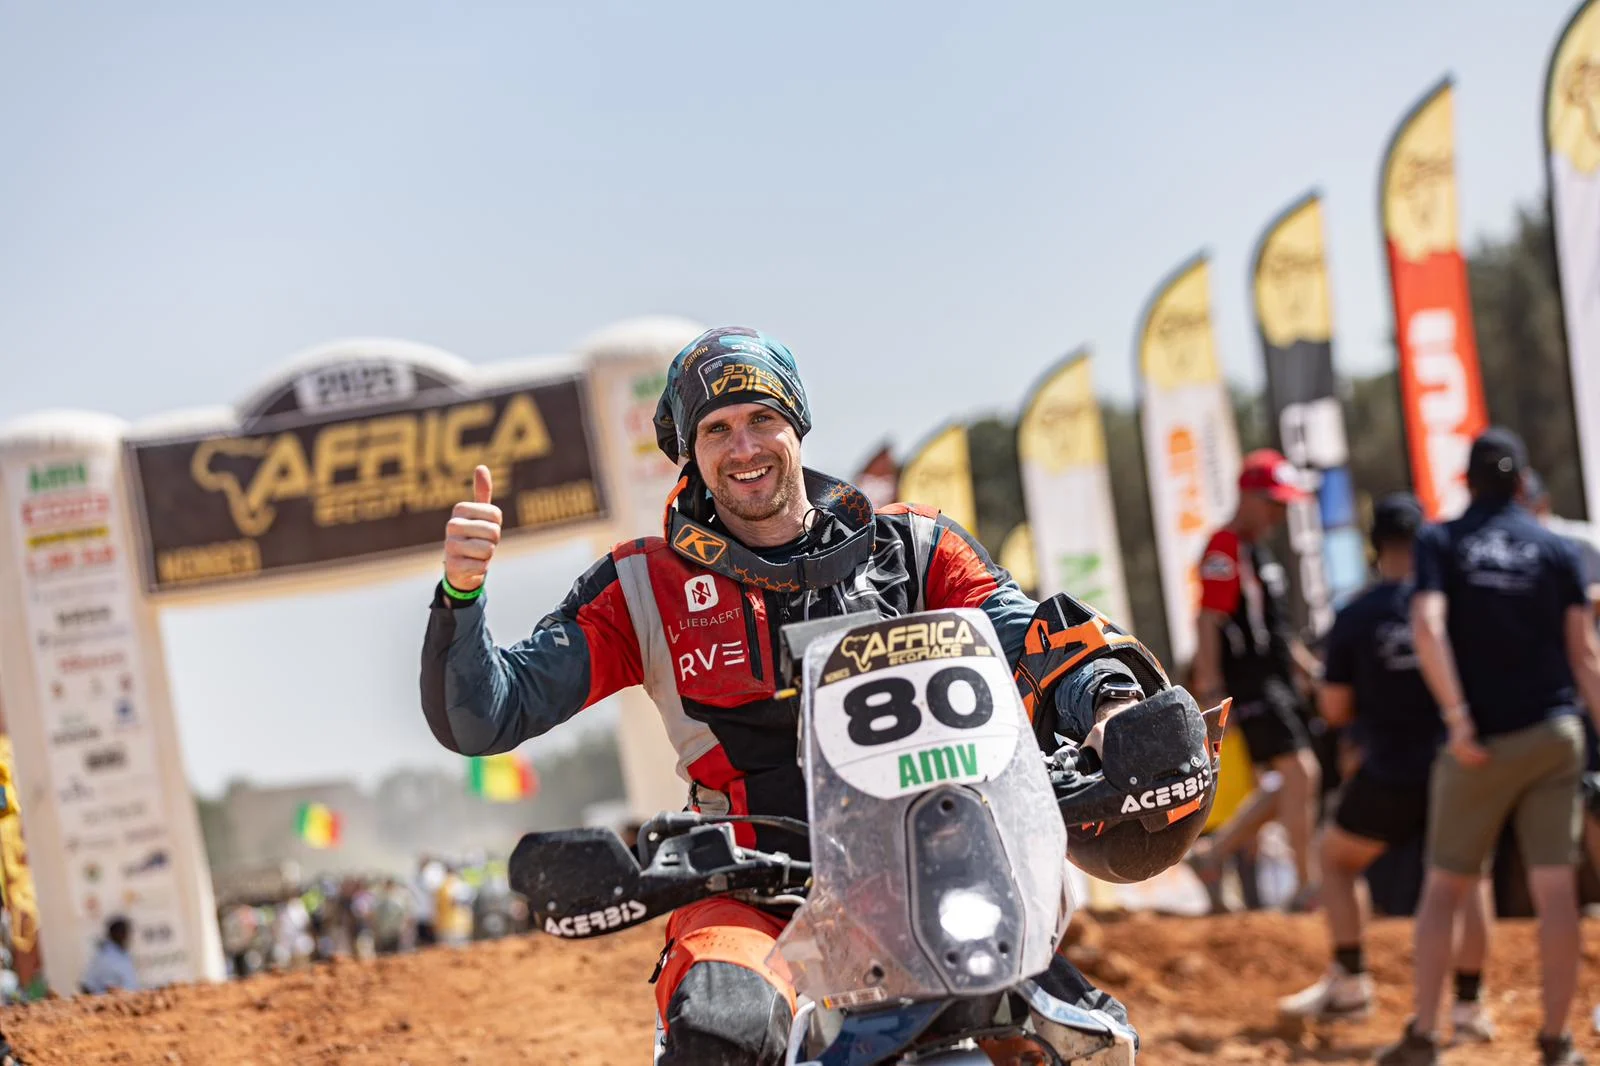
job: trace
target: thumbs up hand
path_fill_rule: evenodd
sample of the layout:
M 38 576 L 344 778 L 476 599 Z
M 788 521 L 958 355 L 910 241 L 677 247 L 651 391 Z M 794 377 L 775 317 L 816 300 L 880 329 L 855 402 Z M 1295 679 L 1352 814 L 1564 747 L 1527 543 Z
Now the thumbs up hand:
M 490 502 L 492 495 L 492 481 L 489 469 L 481 464 L 474 470 L 474 500 L 457 503 L 447 524 L 444 557 L 445 577 L 451 587 L 465 593 L 478 589 L 484 583 L 489 563 L 500 540 L 503 518 L 501 509 Z

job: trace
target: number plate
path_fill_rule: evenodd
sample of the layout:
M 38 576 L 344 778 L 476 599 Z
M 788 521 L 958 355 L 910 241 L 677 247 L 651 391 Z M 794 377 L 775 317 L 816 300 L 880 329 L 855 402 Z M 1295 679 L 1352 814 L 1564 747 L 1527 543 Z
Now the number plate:
M 1000 775 L 1011 762 L 1019 736 L 1028 725 L 1004 658 L 991 655 L 926 661 L 874 670 L 818 688 L 813 697 L 812 722 L 820 751 L 834 771 L 850 785 L 876 797 L 888 799 L 917 793 L 947 782 L 980 782 Z

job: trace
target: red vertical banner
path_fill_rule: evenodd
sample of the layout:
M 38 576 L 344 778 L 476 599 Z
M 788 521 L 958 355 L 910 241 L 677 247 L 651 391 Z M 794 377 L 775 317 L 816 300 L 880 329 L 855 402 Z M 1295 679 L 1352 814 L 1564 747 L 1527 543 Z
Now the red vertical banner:
M 899 476 L 899 468 L 894 458 L 891 445 L 886 442 L 863 463 L 853 479 L 853 483 L 869 498 L 875 508 L 889 505 L 897 500 Z
M 1402 417 L 1414 489 L 1430 521 L 1454 516 L 1466 506 L 1465 469 L 1471 441 L 1487 424 L 1465 260 L 1460 249 L 1453 123 L 1453 87 L 1448 77 L 1432 90 L 1404 117 L 1392 138 L 1382 167 L 1381 210 L 1392 289 Z

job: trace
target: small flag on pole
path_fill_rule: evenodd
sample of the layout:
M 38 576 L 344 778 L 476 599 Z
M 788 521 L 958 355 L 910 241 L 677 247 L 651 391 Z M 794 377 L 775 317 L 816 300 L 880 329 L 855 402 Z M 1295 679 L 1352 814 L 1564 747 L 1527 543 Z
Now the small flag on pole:
M 486 757 L 473 757 L 470 762 L 469 787 L 472 793 L 490 802 L 515 802 L 532 796 L 537 789 L 536 778 L 531 767 L 512 752 Z
M 296 819 L 297 834 L 311 847 L 321 849 L 336 847 L 340 840 L 342 825 L 340 816 L 324 804 L 310 802 L 299 804 Z

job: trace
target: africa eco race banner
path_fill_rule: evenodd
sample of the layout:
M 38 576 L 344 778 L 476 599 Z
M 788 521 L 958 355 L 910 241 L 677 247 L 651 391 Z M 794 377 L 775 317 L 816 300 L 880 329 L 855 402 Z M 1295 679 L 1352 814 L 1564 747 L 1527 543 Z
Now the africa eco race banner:
M 1142 385 L 1142 430 L 1159 566 L 1172 653 L 1177 664 L 1187 664 L 1194 654 L 1200 589 L 1199 566 L 1209 535 L 1229 519 L 1237 501 L 1237 482 L 1241 461 L 1234 415 L 1218 359 L 1210 314 L 1209 263 L 1203 253 L 1182 266 L 1158 288 L 1144 317 L 1138 339 L 1137 359 Z
M 967 430 L 965 424 L 953 424 L 938 431 L 904 462 L 900 473 L 899 492 L 902 501 L 936 507 L 976 538 L 976 511 L 970 464 Z
M 1365 584 L 1365 549 L 1354 501 L 1342 407 L 1337 394 L 1332 355 L 1333 322 L 1320 197 L 1311 193 L 1286 209 L 1265 230 L 1255 251 L 1252 282 L 1255 316 L 1266 374 L 1268 410 L 1279 447 L 1316 495 L 1288 509 L 1287 534 L 1295 565 L 1291 569 L 1291 585 L 1300 625 L 1313 640 L 1331 626 L 1336 604 Z
M 890 444 L 885 443 L 878 448 L 853 477 L 852 483 L 865 494 L 876 509 L 897 501 L 899 472 Z
M 37 698 L 48 756 L 45 768 L 67 855 L 68 906 L 83 937 L 97 940 L 111 914 L 127 915 L 136 929 L 131 952 L 142 982 L 153 984 L 196 979 L 201 969 L 195 946 L 185 942 L 182 903 L 169 828 L 173 815 L 164 807 L 155 738 L 145 717 L 148 700 L 134 611 L 137 592 L 120 552 L 124 523 L 112 454 L 63 454 L 50 460 L 8 458 L 0 467 L 11 514 L 25 605 L 23 624 L 35 653 Z M 78 975 L 53 975 L 58 986 L 71 987 Z
M 1569 354 L 1569 364 L 1587 515 L 1591 521 L 1600 518 L 1600 6 L 1591 1 L 1581 5 L 1557 42 L 1547 70 L 1545 136 L 1550 201 Z
M 1070 354 L 1043 377 L 1026 398 L 1017 431 L 1017 447 L 1022 486 L 1041 599 L 1064 591 L 1091 605 L 1119 624 L 1132 626 L 1122 564 L 1099 405 L 1092 386 L 1091 357 L 1086 349 Z
M 1459 246 L 1452 85 L 1447 77 L 1401 121 L 1391 141 L 1382 169 L 1381 210 L 1391 279 L 1403 424 L 1408 444 L 1413 486 L 1429 520 L 1454 517 L 1467 506 L 1465 473 L 1471 441 L 1487 426 L 1465 261 Z
M 420 549 L 434 550 L 455 502 L 471 497 L 473 468 L 481 462 L 490 468 L 507 535 L 569 526 L 608 515 L 581 377 L 480 392 L 452 383 L 433 383 L 402 362 L 386 367 L 413 384 L 388 390 L 377 404 L 328 403 L 322 391 L 287 388 L 235 427 L 184 436 L 131 441 L 127 449 L 143 519 L 145 583 L 151 591 L 258 576 Z M 657 470 L 654 461 L 635 455 L 640 473 Z M 306 375 L 349 374 L 350 367 L 333 367 Z M 647 513 L 659 513 L 665 494 L 653 500 Z

